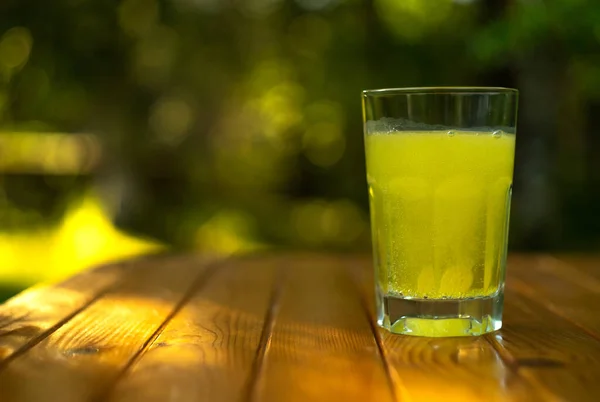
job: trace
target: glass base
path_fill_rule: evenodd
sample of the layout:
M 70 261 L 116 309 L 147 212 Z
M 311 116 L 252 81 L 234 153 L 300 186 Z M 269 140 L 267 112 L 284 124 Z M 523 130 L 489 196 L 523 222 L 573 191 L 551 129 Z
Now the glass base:
M 502 323 L 503 293 L 501 290 L 497 295 L 489 297 L 462 299 L 423 299 L 405 298 L 389 295 L 379 295 L 377 302 L 378 324 L 393 333 L 406 335 L 436 337 L 471 336 L 476 336 L 495 331 L 501 328 Z

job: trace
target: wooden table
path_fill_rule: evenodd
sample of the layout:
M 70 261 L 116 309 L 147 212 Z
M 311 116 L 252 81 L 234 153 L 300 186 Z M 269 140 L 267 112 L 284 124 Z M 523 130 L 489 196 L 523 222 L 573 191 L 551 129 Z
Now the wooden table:
M 600 401 L 600 257 L 511 256 L 505 307 L 505 327 L 498 333 L 472 338 L 421 338 L 391 335 L 373 325 L 371 302 L 370 261 L 366 258 L 319 255 L 273 255 L 221 260 L 192 256 L 151 258 L 103 267 L 82 274 L 55 286 L 30 289 L 0 307 L 0 402 L 78 401 L 362 401 L 554 401 Z

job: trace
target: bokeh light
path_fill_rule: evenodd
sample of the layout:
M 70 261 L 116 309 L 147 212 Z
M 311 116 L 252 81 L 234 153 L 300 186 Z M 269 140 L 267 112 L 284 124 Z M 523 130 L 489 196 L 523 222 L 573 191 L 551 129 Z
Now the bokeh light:
M 27 284 L 60 277 L 103 261 L 168 248 L 230 254 L 280 247 L 366 252 L 369 248 L 368 214 L 360 104 L 361 89 L 393 86 L 481 85 L 518 87 L 521 91 L 520 121 L 511 231 L 512 246 L 522 249 L 596 249 L 600 244 L 600 144 L 598 135 L 600 108 L 600 3 L 594 0 L 493 2 L 457 0 L 124 0 L 117 4 L 80 0 L 56 1 L 2 2 L 0 20 L 0 283 Z
M 27 63 L 31 50 L 33 44 L 33 40 L 31 34 L 28 29 L 21 27 L 17 27 L 9 30 L 0 38 L 0 64 L 7 70 L 17 69 L 23 66 Z
M 452 23 L 448 17 L 452 10 L 452 0 L 406 0 L 402 1 L 388 0 L 376 0 L 375 3 L 378 14 L 390 32 L 405 41 L 412 42 L 420 39 L 434 29 L 445 23 Z
M 0 281 L 14 285 L 28 286 L 41 281 L 54 281 L 62 279 L 87 267 L 104 262 L 116 260 L 145 253 L 157 252 L 165 247 L 153 241 L 137 239 L 126 235 L 114 228 L 109 215 L 104 211 L 98 198 L 92 194 L 72 204 L 65 216 L 63 221 L 58 227 L 33 233 L 0 233 Z
M 134 52 L 133 50 L 132 74 L 136 81 L 142 85 L 151 88 L 160 88 L 168 84 L 171 77 L 173 67 L 177 56 L 176 52 L 179 38 L 175 31 L 165 26 L 154 26 L 145 36 L 136 42 Z
M 175 145 L 181 142 L 189 130 L 193 122 L 194 111 L 191 106 L 184 99 L 176 97 L 160 98 L 153 106 L 150 113 L 149 124 L 154 131 L 159 141 L 166 144 Z
M 367 223 L 360 209 L 354 204 L 348 200 L 340 200 L 329 202 L 320 199 L 317 199 L 298 204 L 292 211 L 291 220 L 295 231 L 302 243 L 311 247 L 336 246 L 351 244 L 358 239 L 367 228 Z
M 131 36 L 138 37 L 142 37 L 151 32 L 159 17 L 159 6 L 157 0 L 124 0 L 120 5 L 118 10 L 119 22 L 122 29 Z

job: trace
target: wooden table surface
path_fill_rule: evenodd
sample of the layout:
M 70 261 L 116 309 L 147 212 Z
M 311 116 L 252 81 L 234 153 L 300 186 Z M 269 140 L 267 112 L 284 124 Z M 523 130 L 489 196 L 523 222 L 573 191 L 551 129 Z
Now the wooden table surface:
M 370 261 L 363 257 L 300 254 L 263 256 L 223 260 L 194 256 L 168 256 L 151 258 L 98 268 L 53 286 L 30 289 L 0 307 L 0 402 L 160 401 L 346 401 L 555 401 L 600 401 L 600 258 L 578 256 L 512 255 L 509 264 L 503 330 L 481 338 L 422 338 L 392 335 L 375 327 L 372 314 Z

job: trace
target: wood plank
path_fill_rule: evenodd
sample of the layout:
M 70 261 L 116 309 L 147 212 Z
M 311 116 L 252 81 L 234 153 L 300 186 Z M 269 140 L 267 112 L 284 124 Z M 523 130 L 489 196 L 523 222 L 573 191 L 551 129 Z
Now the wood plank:
M 570 322 L 554 314 L 543 307 L 544 300 L 525 297 L 513 289 L 509 279 L 505 300 L 504 325 L 500 333 L 487 335 L 488 339 L 498 347 L 500 351 L 519 373 L 531 381 L 541 385 L 550 392 L 542 399 L 547 400 L 597 401 L 600 391 L 600 342 L 592 336 Z
M 600 348 L 598 304 L 600 280 L 588 271 L 597 260 L 553 258 L 546 256 L 512 256 L 509 265 L 503 331 L 481 338 L 418 338 L 393 335 L 381 330 L 375 338 L 369 316 L 373 285 L 368 260 L 311 255 L 274 257 L 224 263 L 204 287 L 211 268 L 203 261 L 193 262 L 186 257 L 135 263 L 133 269 L 118 265 L 89 272 L 57 286 L 30 290 L 0 308 L 0 399 L 4 402 L 124 400 L 164 401 L 289 401 L 304 400 L 389 401 L 552 400 L 595 401 L 600 393 Z M 279 292 L 274 292 L 274 277 L 281 266 L 286 278 Z
M 197 293 L 173 319 L 148 350 L 117 385 L 109 400 L 128 402 L 142 401 L 146 402 L 179 401 L 236 401 L 244 398 L 256 354 L 259 347 L 264 321 L 275 286 L 274 278 L 277 268 L 285 264 L 287 260 L 274 257 L 258 259 L 240 260 L 222 267 L 211 280 L 210 285 Z
M 522 401 L 541 400 L 542 390 L 522 378 L 506 364 L 490 344 L 483 337 L 439 338 L 429 338 L 394 335 L 382 329 L 386 353 L 401 400 L 416 401 Z
M 515 400 L 530 401 L 533 396 L 543 394 L 544 390 L 520 377 L 510 366 L 505 363 L 490 343 L 481 337 L 467 338 L 427 338 L 395 335 L 381 328 L 378 333 L 381 339 L 399 400 L 405 401 L 494 401 Z M 352 269 L 371 311 L 371 319 L 375 322 L 374 305 L 374 277 L 371 259 L 362 257 L 356 260 Z
M 350 279 L 344 266 L 349 261 L 334 257 L 309 257 L 290 261 L 287 270 L 287 276 L 272 327 L 272 331 L 267 339 L 255 386 L 251 391 L 250 400 L 268 402 L 317 401 L 390 401 L 394 399 L 393 391 L 366 313 L 355 286 Z
M 508 281 L 513 289 L 533 300 L 543 300 L 543 306 L 555 314 L 574 323 L 594 337 L 600 340 L 600 304 L 598 300 L 600 293 L 600 281 L 561 262 L 553 257 L 541 255 L 512 255 L 509 259 Z
M 14 354 L 33 346 L 65 321 L 99 297 L 118 282 L 121 273 L 128 269 L 131 264 L 125 263 L 104 266 L 83 273 L 54 285 L 41 285 L 26 290 L 0 306 L 0 367 L 8 363 Z
M 557 260 L 557 262 L 561 262 L 577 270 L 586 277 L 593 277 L 596 281 L 600 281 L 600 255 L 569 254 L 568 255 L 563 254 L 554 256 Z
M 204 275 L 209 269 L 207 264 L 192 258 L 175 258 L 151 260 L 137 265 L 137 269 L 129 275 L 125 274 L 123 282 L 59 328 L 47 338 L 16 358 L 0 372 L 0 385 L 3 401 L 20 402 L 48 401 L 77 402 L 94 399 L 110 386 L 136 355 L 141 352 L 174 310 L 177 304 L 192 286 L 201 286 Z

